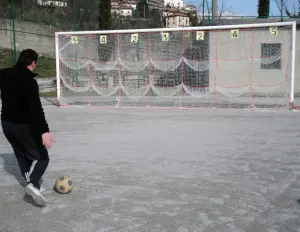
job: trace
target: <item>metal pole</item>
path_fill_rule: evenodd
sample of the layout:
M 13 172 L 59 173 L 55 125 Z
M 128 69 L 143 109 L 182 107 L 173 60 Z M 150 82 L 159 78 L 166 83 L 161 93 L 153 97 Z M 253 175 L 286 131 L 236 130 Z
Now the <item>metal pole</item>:
M 57 102 L 59 106 L 60 103 L 61 90 L 60 87 L 60 77 L 59 60 L 59 38 L 57 33 L 55 33 L 55 48 L 56 64 L 56 77 L 57 93 Z
M 13 29 L 12 27 L 13 33 L 13 63 L 15 66 L 16 62 L 16 40 L 15 25 L 15 7 L 14 0 L 12 0 L 12 22 L 13 26 L 12 24 Z
M 292 108 L 294 104 L 294 92 L 295 74 L 295 65 L 296 47 L 296 35 L 297 31 L 296 26 L 296 22 L 292 22 L 292 49 L 291 66 L 291 72 L 290 89 L 290 107 Z
M 21 21 L 23 21 L 23 0 L 21 0 Z
M 280 8 L 281 14 L 281 22 L 283 22 L 283 6 L 284 8 L 283 0 L 281 0 L 281 10 Z
M 217 18 L 218 14 L 218 0 L 212 0 L 212 19 L 214 23 Z
M 136 3 L 136 24 L 138 29 L 139 27 L 139 13 L 140 15 L 139 8 L 139 1 L 141 0 L 137 0 Z
M 142 0 L 137 0 L 136 3 L 136 14 L 137 26 L 138 30 L 140 27 L 139 20 L 140 16 L 139 18 L 140 13 L 139 8 L 139 2 Z M 138 38 L 136 50 L 137 61 L 139 61 L 139 40 Z M 137 73 L 138 79 L 138 89 L 140 86 L 140 77 L 139 73 Z M 145 6 L 144 4 L 144 8 L 145 10 Z
M 74 26 L 73 24 L 74 28 L 74 30 L 75 32 L 77 28 L 76 23 L 76 0 L 74 0 L 73 3 L 73 22 Z
M 206 4 L 208 13 L 208 18 L 209 26 L 211 23 L 210 11 L 209 7 L 208 2 L 208 0 L 206 0 Z
M 205 8 L 205 0 L 203 0 L 202 5 L 202 22 L 204 20 Z
M 74 0 L 73 3 L 73 21 L 74 31 L 78 30 L 77 29 L 76 16 L 76 0 Z M 75 71 L 75 81 L 77 87 L 78 85 L 78 81 L 79 83 L 78 78 L 78 71 Z M 75 61 L 77 61 L 77 54 L 75 50 Z M 72 82 L 74 82 L 74 78 L 72 78 Z

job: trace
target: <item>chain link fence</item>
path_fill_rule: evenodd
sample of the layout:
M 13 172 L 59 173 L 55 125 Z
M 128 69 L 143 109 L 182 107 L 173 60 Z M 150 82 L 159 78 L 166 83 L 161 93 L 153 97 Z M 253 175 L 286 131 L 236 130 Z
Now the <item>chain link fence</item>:
M 15 63 L 20 51 L 27 48 L 34 48 L 40 55 L 39 64 L 37 72 L 42 77 L 55 77 L 55 40 L 54 36 L 56 31 L 67 31 L 115 29 L 157 28 L 164 27 L 162 13 L 159 9 L 151 9 L 146 5 L 141 5 L 134 3 L 126 7 L 122 7 L 109 0 L 65 0 L 57 1 L 35 0 L 1 0 L 0 5 L 0 68 L 11 66 Z

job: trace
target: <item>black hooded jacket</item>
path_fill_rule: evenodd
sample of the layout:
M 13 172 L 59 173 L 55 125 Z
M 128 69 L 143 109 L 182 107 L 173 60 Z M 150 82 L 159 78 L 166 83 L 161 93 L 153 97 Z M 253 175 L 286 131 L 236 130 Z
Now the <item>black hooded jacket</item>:
M 13 67 L 0 70 L 0 87 L 2 104 L 1 119 L 7 121 L 18 124 L 30 124 L 34 130 L 34 131 L 39 133 L 40 135 L 46 132 L 49 132 L 49 128 L 47 123 L 40 99 L 39 92 L 39 88 L 37 82 L 34 78 L 37 75 L 32 72 L 26 67 L 19 65 Z

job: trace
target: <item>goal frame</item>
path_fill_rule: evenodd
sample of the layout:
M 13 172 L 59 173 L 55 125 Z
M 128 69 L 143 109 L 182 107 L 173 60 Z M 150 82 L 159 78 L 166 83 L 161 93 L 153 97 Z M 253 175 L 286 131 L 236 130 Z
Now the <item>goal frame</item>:
M 243 24 L 224 25 L 212 26 L 186 27 L 182 28 L 165 28 L 143 29 L 135 29 L 113 30 L 106 30 L 84 31 L 71 31 L 55 32 L 55 50 L 56 66 L 57 102 L 60 103 L 61 92 L 60 88 L 61 84 L 60 80 L 59 57 L 59 36 L 64 35 L 68 35 L 72 36 L 79 35 L 85 35 L 90 34 L 94 35 L 109 34 L 121 34 L 136 33 L 159 32 L 167 32 L 190 31 L 194 31 L 196 30 L 203 31 L 221 30 L 234 29 L 258 28 L 271 27 L 291 26 L 292 37 L 291 46 L 291 65 L 290 82 L 289 105 L 290 108 L 294 108 L 294 95 L 295 73 L 295 63 L 296 47 L 296 43 L 297 21 L 289 21 L 287 22 L 273 22 L 265 23 Z

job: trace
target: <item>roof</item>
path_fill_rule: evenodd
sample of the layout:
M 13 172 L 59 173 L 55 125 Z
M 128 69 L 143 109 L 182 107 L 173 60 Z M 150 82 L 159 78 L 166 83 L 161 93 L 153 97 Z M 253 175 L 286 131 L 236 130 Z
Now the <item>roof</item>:
M 166 16 L 167 18 L 174 17 L 178 17 L 176 16 L 181 17 L 190 17 L 188 15 L 180 13 L 176 13 Z
M 130 4 L 134 4 L 138 3 L 134 0 L 122 0 L 117 3 L 122 3 L 120 4 L 124 3 Z
M 178 9 L 173 9 L 167 8 L 163 10 L 166 12 L 168 12 L 177 13 L 181 11 Z
M 128 9 L 133 10 L 133 7 L 125 5 L 121 5 L 117 6 L 113 6 L 110 8 L 115 9 Z

